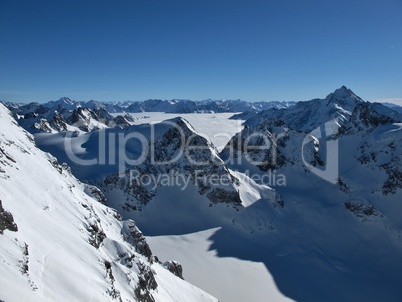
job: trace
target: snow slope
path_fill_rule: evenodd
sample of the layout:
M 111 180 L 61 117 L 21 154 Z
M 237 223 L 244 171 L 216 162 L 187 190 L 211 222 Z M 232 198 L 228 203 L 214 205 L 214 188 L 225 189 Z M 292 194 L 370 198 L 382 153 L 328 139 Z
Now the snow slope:
M 218 301 L 210 295 L 174 275 L 155 260 L 150 251 L 145 239 L 132 221 L 122 221 L 120 215 L 114 210 L 104 205 L 93 197 L 105 202 L 100 191 L 93 187 L 85 185 L 74 178 L 68 168 L 60 166 L 52 156 L 39 150 L 34 144 L 32 136 L 19 127 L 4 106 L 0 104 L 0 202 L 0 300 L 8 302 L 17 301 L 184 301 Z
M 209 239 L 220 228 L 214 228 L 203 231 L 184 235 L 147 237 L 147 240 L 154 251 L 161 257 L 165 259 L 175 259 L 181 263 L 187 268 L 184 274 L 185 279 L 204 288 L 224 302 L 263 301 L 293 301 L 285 297 L 278 289 L 272 276 L 263 263 L 257 262 L 247 261 L 232 257 L 219 258 L 216 250 L 211 250 L 210 245 L 214 242 Z M 183 251 L 178 254 L 178 250 Z M 211 282 L 212 279 L 217 282 Z

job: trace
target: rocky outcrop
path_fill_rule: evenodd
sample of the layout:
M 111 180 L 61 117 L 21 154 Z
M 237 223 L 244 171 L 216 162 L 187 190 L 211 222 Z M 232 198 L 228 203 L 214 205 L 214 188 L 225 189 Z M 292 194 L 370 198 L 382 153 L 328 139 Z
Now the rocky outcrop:
M 123 128 L 127 127 L 131 125 L 129 121 L 127 120 L 126 116 L 120 115 L 116 116 L 113 120 L 113 121 L 115 125 Z
M 60 113 L 56 111 L 52 119 L 50 120 L 49 125 L 54 129 L 60 132 L 61 131 L 67 131 L 67 123 L 64 118 Z
M 152 252 L 147 242 L 145 237 L 141 231 L 138 228 L 133 220 L 126 220 L 128 221 L 124 221 L 123 228 L 122 227 L 123 236 L 125 240 L 133 245 L 138 253 L 144 256 L 151 262 L 152 262 Z
M 151 293 L 151 290 L 155 290 L 156 289 L 158 285 L 156 281 L 153 273 L 150 267 L 144 263 L 140 262 L 137 265 L 140 271 L 138 275 L 139 279 L 136 287 L 134 290 L 135 297 L 140 301 L 147 302 L 154 302 L 155 300 Z
M 3 205 L 2 207 L 2 202 L 0 199 L 0 236 L 6 230 L 12 231 L 13 232 L 17 232 L 18 230 L 18 228 L 11 213 L 4 210 Z
M 87 184 L 85 184 L 85 193 L 94 198 L 99 202 L 105 205 L 107 205 L 107 200 L 105 196 L 101 190 L 95 186 Z
M 107 288 L 107 293 L 112 299 L 117 301 L 122 302 L 121 296 L 120 292 L 116 289 L 115 284 L 115 278 L 113 274 L 112 265 L 112 263 L 108 261 L 105 260 L 104 263 L 104 267 L 106 271 L 106 275 L 105 278 L 106 280 L 109 284 L 110 285 L 108 289 Z
M 388 177 L 386 181 L 384 183 L 382 189 L 382 191 L 385 195 L 391 193 L 391 194 L 395 194 L 397 190 L 398 189 L 402 189 L 402 168 L 401 161 L 402 161 L 400 156 L 395 156 L 397 157 L 392 158 L 389 162 L 381 165 L 380 167 L 384 169 L 386 172 Z
M 88 242 L 98 250 L 104 240 L 107 236 L 103 230 L 102 225 L 100 219 L 94 210 L 94 208 L 85 204 L 81 204 L 82 206 L 86 211 L 85 219 L 86 221 L 85 228 L 89 235 Z
M 376 217 L 374 216 L 383 217 L 383 215 L 376 209 L 375 209 L 373 205 L 366 203 L 350 201 L 348 201 L 344 203 L 345 208 L 349 211 L 359 220 L 363 222 L 371 221 L 370 217 Z
M 179 262 L 170 260 L 172 261 L 167 261 L 163 263 L 163 266 L 172 273 L 178 277 L 184 280 L 183 275 L 183 270 L 182 266 Z

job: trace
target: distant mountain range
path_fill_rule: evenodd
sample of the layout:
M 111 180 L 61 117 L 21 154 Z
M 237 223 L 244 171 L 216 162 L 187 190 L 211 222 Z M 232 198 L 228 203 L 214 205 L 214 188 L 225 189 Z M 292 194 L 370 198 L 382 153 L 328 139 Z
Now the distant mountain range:
M 388 102 L 385 102 L 381 103 L 385 106 L 386 106 L 402 114 L 402 106 L 400 106 L 396 104 Z
M 19 108 L 22 110 L 31 110 L 38 107 L 55 108 L 59 107 L 70 110 L 76 109 L 80 107 L 96 110 L 103 109 L 111 113 L 115 113 L 130 112 L 134 113 L 141 112 L 154 112 L 177 113 L 219 113 L 230 112 L 259 111 L 274 108 L 287 108 L 292 106 L 297 103 L 292 101 L 284 102 L 275 101 L 265 102 L 249 102 L 241 100 L 210 100 L 196 101 L 179 99 L 169 100 L 152 99 L 143 101 L 109 102 L 100 102 L 92 100 L 84 102 L 73 101 L 65 96 L 56 101 L 52 101 L 42 104 L 35 102 L 27 104 L 5 102 L 5 105 L 10 108 Z
M 278 109 L 285 109 L 293 106 L 298 102 L 292 101 L 271 101 L 249 102 L 240 99 L 234 100 L 207 100 L 197 101 L 182 99 L 165 100 L 157 99 L 152 99 L 141 101 L 107 102 L 100 102 L 95 100 L 85 101 L 74 101 L 67 97 L 63 97 L 56 101 L 51 101 L 44 103 L 32 102 L 27 104 L 25 103 L 1 102 L 11 109 L 19 108 L 20 111 L 31 112 L 37 108 L 41 107 L 50 108 L 55 108 L 60 107 L 69 110 L 73 110 L 80 107 L 95 110 L 99 110 L 103 109 L 110 113 L 122 113 L 126 112 L 130 113 L 149 112 L 182 113 L 223 113 L 227 112 L 240 113 L 245 113 L 238 118 L 247 118 L 256 113 L 265 110 L 273 108 Z M 383 102 L 382 104 L 402 114 L 402 106 L 388 102 Z

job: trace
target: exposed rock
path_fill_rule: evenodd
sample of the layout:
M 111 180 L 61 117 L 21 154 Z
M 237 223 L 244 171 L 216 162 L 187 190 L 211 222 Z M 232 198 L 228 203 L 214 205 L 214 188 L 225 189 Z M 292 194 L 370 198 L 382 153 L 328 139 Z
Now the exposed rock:
M 89 224 L 86 228 L 90 235 L 89 239 L 89 243 L 95 247 L 95 248 L 99 248 L 101 244 L 106 237 L 106 235 L 102 229 L 100 225 L 100 223 L 92 223 L 94 224 Z
M 23 256 L 23 260 L 20 261 L 21 268 L 21 272 L 24 276 L 25 275 L 29 276 L 29 265 L 28 267 L 29 259 L 29 255 L 28 246 L 25 242 L 24 244 L 21 248 Z
M 43 118 L 38 121 L 40 122 L 35 123 L 31 128 L 43 131 L 44 132 L 52 132 L 52 129 L 49 123 L 46 119 Z
M 402 189 L 402 173 L 401 160 L 400 156 L 396 156 L 398 157 L 395 157 L 387 163 L 380 166 L 382 168 L 387 172 L 388 177 L 384 184 L 382 188 L 382 190 L 385 195 L 390 193 L 395 194 L 397 190 L 398 189 Z
M 64 118 L 60 113 L 56 111 L 54 116 L 53 117 L 49 122 L 50 126 L 58 131 L 67 131 L 67 123 Z
M 112 264 L 108 261 L 105 260 L 104 262 L 104 266 L 106 271 L 106 279 L 110 285 L 110 287 L 111 288 L 107 289 L 107 294 L 112 298 L 117 301 L 122 302 L 121 295 L 119 291 L 115 288 L 115 278 L 113 274 L 112 268 Z
M 348 201 L 344 203 L 345 208 L 351 212 L 356 218 L 363 222 L 372 221 L 368 218 L 371 216 L 375 216 L 382 217 L 384 216 L 376 209 L 375 209 L 373 205 L 359 202 L 357 202 Z
M 91 119 L 91 115 L 88 111 L 81 107 L 80 107 L 76 109 L 75 109 L 72 114 L 70 118 L 69 118 L 72 124 L 76 125 L 78 127 L 83 131 L 88 132 L 90 131 L 89 126 L 90 121 Z
M 153 273 L 150 267 L 144 263 L 141 262 L 137 263 L 137 264 L 140 271 L 139 276 L 138 274 L 139 280 L 137 286 L 134 291 L 135 295 L 138 300 L 138 301 L 145 302 L 154 302 L 155 300 L 150 291 L 155 290 L 158 286 Z
M 218 187 L 214 189 L 207 194 L 208 199 L 212 202 L 215 203 L 225 203 L 242 206 L 241 205 L 241 201 L 240 196 L 238 192 L 234 192 L 228 191 Z
M 102 243 L 105 238 L 107 237 L 102 228 L 102 226 L 99 218 L 95 212 L 92 206 L 88 206 L 84 204 L 81 205 L 88 211 L 88 214 L 85 216 L 87 223 L 85 227 L 89 234 L 89 236 L 88 240 L 91 245 L 98 249 Z
M 274 205 L 275 207 L 277 203 L 281 208 L 284 208 L 285 204 L 285 203 L 282 196 L 278 193 L 275 194 L 275 200 Z
M 2 232 L 5 230 L 16 232 L 18 231 L 18 228 L 14 221 L 14 219 L 11 213 L 5 211 L 2 205 L 2 201 L 0 199 L 0 235 L 4 233 Z
M 131 125 L 129 121 L 127 120 L 125 116 L 119 115 L 113 119 L 113 121 L 116 125 L 124 128 L 129 126 Z
M 337 183 L 337 184 L 339 188 L 339 190 L 345 193 L 350 193 L 351 191 L 350 187 L 347 184 L 344 180 L 339 177 L 338 176 Z
M 95 186 L 87 184 L 85 184 L 85 193 L 94 198 L 99 202 L 102 204 L 107 205 L 107 200 L 103 193 L 100 189 Z
M 57 160 L 57 159 L 52 157 L 52 158 L 49 159 L 49 161 L 54 168 L 61 174 L 62 174 L 63 170 L 62 166 L 60 165 L 59 164 Z
M 179 262 L 175 261 L 166 261 L 163 265 L 165 268 L 178 277 L 184 280 L 182 273 L 183 273 L 182 265 Z
M 152 263 L 153 259 L 152 254 L 152 252 L 147 242 L 145 237 L 141 231 L 138 228 L 133 220 L 128 220 L 126 221 L 125 221 L 122 229 L 123 235 L 125 240 L 135 246 L 137 252 L 146 257 Z

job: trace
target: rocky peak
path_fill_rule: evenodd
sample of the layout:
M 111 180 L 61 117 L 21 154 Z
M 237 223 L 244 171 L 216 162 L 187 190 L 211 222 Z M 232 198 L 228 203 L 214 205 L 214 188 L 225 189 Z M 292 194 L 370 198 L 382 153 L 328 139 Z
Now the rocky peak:
M 49 123 L 51 127 L 59 131 L 67 131 L 67 123 L 62 115 L 58 113 L 60 112 L 56 111 L 53 117 Z
M 332 93 L 327 96 L 325 100 L 326 100 L 328 104 L 333 104 L 340 105 L 343 109 L 351 111 L 359 104 L 364 103 L 364 101 L 359 97 L 351 90 L 346 87 L 347 86 L 341 86 L 343 87 L 337 89 Z

